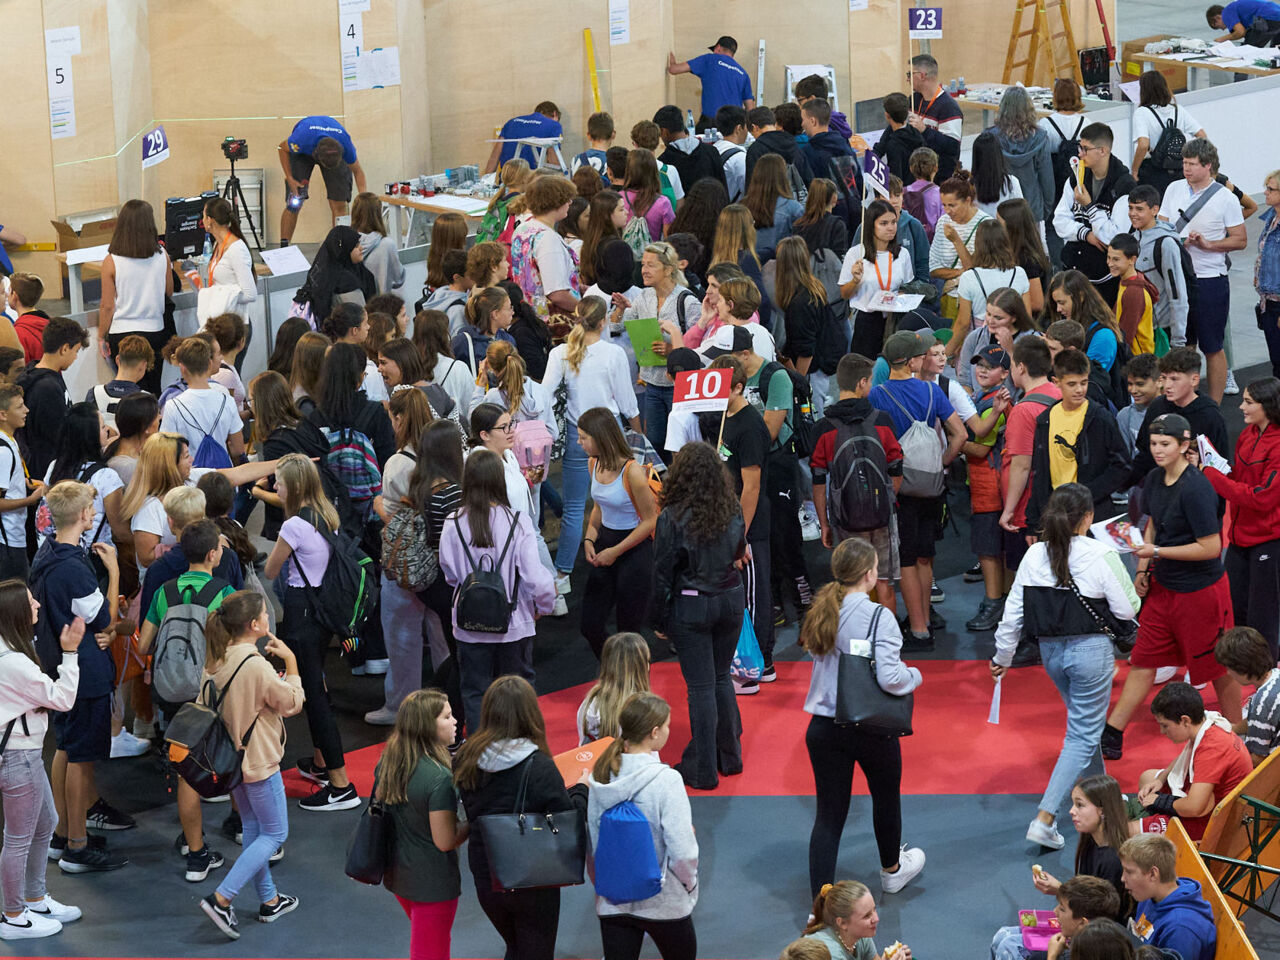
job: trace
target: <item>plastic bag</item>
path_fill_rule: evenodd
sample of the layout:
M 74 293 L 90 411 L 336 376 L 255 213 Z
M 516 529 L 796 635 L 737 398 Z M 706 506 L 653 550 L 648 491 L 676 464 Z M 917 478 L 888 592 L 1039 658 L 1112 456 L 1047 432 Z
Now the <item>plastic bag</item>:
M 749 612 L 744 611 L 741 631 L 734 658 L 731 667 L 731 675 L 739 680 L 747 680 L 758 681 L 762 675 L 764 664 L 763 657 Z

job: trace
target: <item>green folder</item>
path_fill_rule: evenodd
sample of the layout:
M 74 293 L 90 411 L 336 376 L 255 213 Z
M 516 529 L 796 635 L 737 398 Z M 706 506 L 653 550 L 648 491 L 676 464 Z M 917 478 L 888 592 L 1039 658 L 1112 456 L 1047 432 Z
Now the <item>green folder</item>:
M 659 320 L 655 317 L 624 320 L 625 329 L 632 345 L 639 367 L 666 367 L 666 359 L 653 352 L 652 343 L 663 339 Z

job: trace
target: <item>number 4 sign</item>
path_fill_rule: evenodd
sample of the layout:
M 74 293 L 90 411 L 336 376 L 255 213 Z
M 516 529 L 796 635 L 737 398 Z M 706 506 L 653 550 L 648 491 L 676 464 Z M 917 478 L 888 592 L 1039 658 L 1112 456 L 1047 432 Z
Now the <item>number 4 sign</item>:
M 169 158 L 170 153 L 168 140 L 162 125 L 144 134 L 142 141 L 142 165 L 143 169 L 153 166 Z
M 680 372 L 676 375 L 673 399 L 673 409 L 688 412 L 726 411 L 731 391 L 731 378 L 730 371 L 719 368 Z
M 909 7 L 907 11 L 908 15 L 909 39 L 942 39 L 942 9 L 933 7 Z

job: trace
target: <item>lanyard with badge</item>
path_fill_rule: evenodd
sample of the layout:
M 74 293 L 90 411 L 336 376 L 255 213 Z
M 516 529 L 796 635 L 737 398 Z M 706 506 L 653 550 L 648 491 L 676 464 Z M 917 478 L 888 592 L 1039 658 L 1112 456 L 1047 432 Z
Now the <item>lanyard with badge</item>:
M 872 310 L 886 310 L 892 308 L 896 300 L 896 294 L 892 291 L 893 273 L 893 256 L 888 254 L 888 274 L 887 279 L 882 275 L 879 264 L 879 253 L 873 265 L 874 265 L 880 292 L 874 296 L 872 303 Z

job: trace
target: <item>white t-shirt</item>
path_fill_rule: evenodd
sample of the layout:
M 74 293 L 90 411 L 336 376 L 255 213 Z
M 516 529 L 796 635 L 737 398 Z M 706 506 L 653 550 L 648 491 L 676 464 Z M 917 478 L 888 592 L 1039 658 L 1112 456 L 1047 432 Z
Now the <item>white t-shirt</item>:
M 233 398 L 239 411 L 247 409 L 246 397 L 247 399 L 246 388 L 240 375 L 233 365 L 224 363 L 216 372 L 211 375 L 211 383 L 216 383 L 223 387 Z
M 26 474 L 17 441 L 0 430 L 0 482 L 3 486 L 3 500 L 23 500 L 31 492 L 27 489 Z M 15 509 L 0 513 L 0 526 L 2 530 L 4 544 L 11 547 L 26 547 L 25 531 L 26 509 Z
M 1137 107 L 1133 110 L 1132 128 L 1134 145 L 1141 138 L 1148 139 L 1148 150 L 1154 149 L 1159 140 L 1163 128 L 1170 119 L 1174 119 L 1177 127 L 1184 135 L 1189 142 L 1203 126 L 1186 110 L 1174 103 L 1165 106 Z
M 1014 175 L 1008 175 L 1005 185 L 996 201 L 989 203 L 977 202 L 978 209 L 990 217 L 996 217 L 999 205 L 1007 200 L 1023 198 L 1023 193 L 1019 180 Z
M 1058 131 L 1069 138 L 1078 140 L 1079 131 L 1086 125 L 1087 121 L 1083 114 L 1066 114 L 1055 112 L 1048 116 L 1040 119 L 1038 125 L 1046 134 L 1051 152 L 1056 152 L 1063 140 Z M 1055 131 L 1053 123 L 1058 127 Z
M 904 245 L 896 258 L 891 259 L 887 251 L 877 252 L 877 260 L 874 266 L 868 261 L 864 263 L 860 285 L 849 302 L 854 309 L 867 309 L 873 298 L 881 292 L 896 292 L 903 284 L 914 279 L 912 258 L 910 253 Z M 842 286 L 852 281 L 854 265 L 865 257 L 863 245 L 859 243 L 852 246 L 845 255 L 838 281 Z
M 105 514 L 104 500 L 106 496 L 123 489 L 125 485 L 115 470 L 108 466 L 103 466 L 88 477 L 87 482 L 95 489 L 94 508 L 94 517 L 91 525 L 82 535 L 80 543 L 87 551 L 95 541 L 109 544 L 113 543 L 112 531 L 109 523 L 104 522 Z M 46 503 L 42 499 L 41 508 L 37 508 L 36 521 L 36 530 L 40 544 L 55 533 L 51 518 L 48 514 Z M 50 464 L 44 479 L 46 485 L 50 485 L 54 464 Z M 77 479 L 80 474 L 89 464 L 85 463 L 78 468 Z M 97 533 L 101 525 L 101 534 Z
M 987 295 L 994 290 L 1004 287 L 1010 287 L 1020 294 L 1026 294 L 1029 289 L 1029 281 L 1024 269 L 1018 265 L 1009 270 L 976 267 L 965 271 L 958 279 L 956 292 L 958 297 L 970 301 L 972 322 L 976 326 L 985 323 Z
M 626 334 L 624 322 L 614 324 L 607 318 L 601 337 L 621 347 L 627 355 L 633 383 L 639 379 L 639 368 L 630 339 Z M 612 315 L 612 303 L 611 296 L 603 292 L 598 284 L 593 284 L 584 292 L 583 297 L 594 296 L 601 298 L 608 305 L 610 318 Z M 630 302 L 635 302 L 643 288 L 634 285 L 622 294 Z
M 703 440 L 697 414 L 681 410 L 674 410 L 669 414 L 664 445 L 666 450 L 673 453 L 677 452 L 686 444 Z
M 723 139 L 712 144 L 723 158 L 732 151 L 737 151 L 723 161 L 729 199 L 731 203 L 739 202 L 745 191 L 745 169 L 746 145 Z
M 568 344 L 560 344 L 551 350 L 542 386 L 552 399 L 561 382 L 566 382 L 568 398 L 566 416 L 571 423 L 576 424 L 582 412 L 595 407 L 604 407 L 626 419 L 637 416 L 639 411 L 625 353 L 615 344 L 599 340 L 587 346 L 584 357 L 576 374 L 569 367 L 566 359 Z
M 141 531 L 157 536 L 161 545 L 172 545 L 178 542 L 169 525 L 167 514 L 164 509 L 161 497 L 149 496 L 130 521 L 131 530 L 135 535 Z M 193 468 L 185 485 L 195 487 L 203 476 L 213 471 L 207 468 Z M 139 557 L 138 567 L 140 575 L 145 573 L 145 569 Z
M 1239 202 L 1228 188 L 1218 185 L 1219 189 L 1181 230 L 1179 235 L 1185 238 L 1193 231 L 1199 232 L 1208 240 L 1220 240 L 1226 237 L 1229 228 L 1244 224 L 1243 213 Z M 1182 211 L 1187 210 L 1203 191 L 1193 194 L 1186 179 L 1175 181 L 1167 188 L 1161 205 L 1160 218 L 1176 225 Z M 1226 252 L 1208 251 L 1197 246 L 1187 245 L 1196 276 L 1201 279 L 1221 276 L 1227 273 Z
M 946 393 L 949 401 L 962 422 L 966 421 L 977 414 L 976 407 L 964 385 L 956 377 L 948 377 Z
M 732 349 L 733 327 L 738 325 L 752 334 L 752 351 L 769 362 L 776 359 L 776 344 L 770 333 L 761 325 L 753 320 L 742 324 L 727 323 L 719 327 L 711 337 L 704 340 L 696 352 L 706 361 L 710 362 L 707 355 L 710 350 L 715 349 L 722 351 Z
M 243 424 L 238 414 L 235 401 L 226 390 L 211 388 L 189 388 L 166 403 L 162 416 L 161 431 L 177 433 L 187 438 L 191 453 L 195 456 L 205 435 L 212 437 L 219 445 L 225 448 L 230 435 L 243 429 Z
M 367 358 L 364 378 L 362 388 L 366 396 L 370 400 L 381 403 L 389 400 L 389 395 L 384 381 L 374 361 Z

